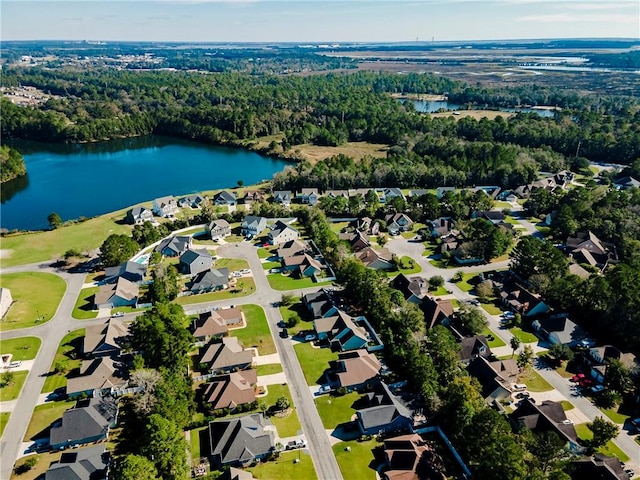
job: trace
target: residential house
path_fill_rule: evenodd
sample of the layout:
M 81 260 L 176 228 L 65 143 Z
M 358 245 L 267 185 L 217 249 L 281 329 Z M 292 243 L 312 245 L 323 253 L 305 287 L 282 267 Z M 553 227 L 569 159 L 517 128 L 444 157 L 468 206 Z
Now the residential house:
M 229 282 L 229 269 L 225 267 L 226 268 L 212 269 L 201 272 L 194 277 L 193 278 L 188 288 L 191 293 L 194 294 L 204 293 L 228 288 Z
M 176 201 L 173 196 L 166 196 L 153 200 L 153 207 L 152 209 L 154 214 L 160 217 L 171 217 L 175 215 L 178 211 L 178 206 Z
M 231 206 L 236 206 L 237 200 L 235 194 L 228 191 L 224 190 L 214 195 L 213 200 L 213 204 L 220 206 L 224 205 Z
M 79 375 L 67 379 L 66 393 L 68 397 L 72 398 L 84 395 L 93 396 L 97 397 L 111 394 L 117 391 L 127 387 L 128 383 L 127 369 L 123 367 L 122 363 L 118 360 L 110 357 L 100 357 L 88 360 L 83 360 L 80 367 Z
M 532 327 L 536 333 L 544 340 L 548 341 L 550 345 L 557 344 L 566 345 L 570 347 L 574 347 L 578 345 L 587 338 L 587 333 L 579 326 L 572 321 L 565 315 L 558 315 L 553 317 L 537 319 L 532 322 Z
M 401 292 L 406 300 L 412 303 L 421 304 L 425 296 L 428 292 L 429 286 L 428 282 L 425 278 L 418 276 L 408 277 L 401 273 L 394 278 L 391 282 L 391 286 Z
M 138 301 L 139 293 L 139 285 L 136 284 L 120 276 L 115 284 L 108 284 L 100 286 L 98 291 L 94 297 L 95 309 L 108 308 L 113 308 L 125 306 L 136 306 Z
M 196 250 L 194 249 L 189 249 L 180 256 L 179 269 L 182 273 L 189 275 L 195 275 L 210 270 L 213 264 L 213 256 L 205 249 Z
M 307 277 L 312 277 L 318 274 L 322 269 L 322 264 L 317 260 L 307 254 L 285 257 L 282 262 L 284 270 L 291 271 L 300 278 Z
M 105 268 L 105 276 L 104 283 L 109 283 L 117 281 L 118 278 L 124 278 L 129 281 L 134 283 L 138 283 L 143 281 L 147 271 L 147 265 L 135 262 L 127 261 L 117 266 Z
M 79 400 L 75 406 L 64 412 L 61 423 L 51 428 L 50 435 L 50 444 L 53 451 L 74 445 L 78 445 L 100 441 L 106 439 L 110 428 L 116 427 L 118 408 L 118 401 L 111 397 Z
M 557 186 L 563 189 L 566 189 L 568 185 L 572 183 L 576 175 L 572 172 L 567 170 L 563 170 L 555 174 L 553 178 Z
M 573 461 L 571 464 L 570 475 L 572 480 L 629 480 L 629 475 L 625 472 L 620 460 L 616 457 L 611 456 L 606 456 L 597 452 L 593 457 L 583 457 Z
M 567 444 L 572 451 L 579 452 L 583 449 L 579 444 L 577 433 L 572 422 L 568 421 L 561 403 L 547 400 L 538 405 L 526 398 L 520 403 L 518 408 L 510 415 L 517 428 L 526 428 L 534 432 L 554 432 Z
M 640 188 L 640 181 L 630 176 L 626 176 L 615 180 L 614 185 L 617 190 L 620 190 L 634 188 Z
M 194 320 L 192 327 L 192 332 L 196 341 L 208 341 L 213 338 L 226 336 L 230 327 L 235 327 L 241 325 L 244 319 L 242 311 L 239 307 L 233 307 L 214 310 L 199 315 L 198 319 Z
M 475 211 L 471 213 L 471 218 L 481 218 L 486 220 L 490 222 L 495 225 L 499 225 L 505 223 L 506 218 L 505 214 L 501 211 L 491 210 L 486 211 Z
M 368 342 L 368 336 L 366 330 L 355 323 L 354 318 L 342 311 L 338 311 L 336 316 L 320 318 L 314 319 L 314 328 L 320 341 L 328 341 L 333 349 L 341 351 L 354 350 L 365 347 Z
M 90 356 L 95 357 L 120 355 L 123 344 L 129 336 L 129 324 L 117 318 L 110 318 L 102 324 L 96 325 L 90 325 L 85 328 L 85 335 L 83 338 L 83 347 L 82 349 L 84 356 Z
M 271 422 L 262 414 L 258 413 L 232 418 L 217 420 L 209 423 L 208 433 L 209 433 L 210 454 L 212 458 L 212 463 L 217 466 L 228 465 L 246 465 L 254 461 L 266 458 L 275 449 L 275 436 Z
M 448 187 L 444 186 L 442 187 L 437 187 L 436 190 L 436 195 L 438 199 L 439 200 L 443 198 L 447 192 L 449 192 L 456 193 L 457 189 L 456 187 Z
M 361 434 L 366 435 L 397 431 L 409 430 L 413 424 L 413 413 L 403 404 L 399 398 L 395 396 L 384 382 L 380 382 L 374 387 L 372 392 L 366 394 L 363 399 L 363 403 L 367 406 L 356 411 L 357 419 L 357 424 Z
M 368 247 L 362 250 L 361 250 L 355 254 L 355 257 L 363 263 L 367 268 L 371 268 L 377 270 L 390 270 L 396 267 L 395 266 L 392 261 L 392 256 L 388 249 L 384 248 L 375 251 L 372 247 Z
M 433 450 L 433 447 L 418 434 L 412 434 L 402 435 L 389 438 L 384 440 L 384 452 L 387 469 L 381 473 L 383 480 L 422 480 L 424 476 L 418 473 L 420 469 L 419 465 L 423 464 Z
M 363 349 L 359 349 L 353 351 L 340 353 L 335 365 L 334 372 L 338 380 L 338 385 L 350 390 L 359 389 L 370 383 L 376 379 L 382 367 L 378 359 L 372 354 Z
M 302 204 L 307 204 L 311 206 L 316 205 L 320 197 L 319 191 L 315 188 L 302 188 L 300 195 L 300 200 Z
M 366 216 L 364 217 L 358 218 L 352 221 L 350 225 L 360 232 L 369 233 L 371 228 L 372 223 L 372 219 Z
M 0 288 L 0 319 L 4 318 L 4 317 L 13 303 L 13 300 L 10 289 L 6 288 Z
M 617 261 L 617 253 L 613 244 L 607 244 L 599 240 L 597 236 L 588 230 L 587 232 L 579 232 L 574 236 L 568 238 L 566 242 L 566 248 L 569 253 L 570 257 L 578 263 L 585 263 L 603 270 L 608 265 L 610 261 Z
M 450 217 L 441 217 L 427 223 L 426 228 L 429 232 L 430 237 L 434 239 L 441 238 L 445 238 L 451 235 L 456 235 L 458 232 L 454 229 L 455 225 L 455 221 Z
M 51 464 L 44 475 L 44 480 L 106 480 L 109 461 L 109 453 L 105 451 L 105 444 L 80 449 L 76 449 L 62 453 L 59 461 Z
M 139 206 L 131 209 L 127 212 L 126 219 L 128 223 L 133 224 L 142 224 L 147 221 L 153 222 L 153 213 L 149 208 Z
M 392 235 L 397 235 L 403 232 L 410 231 L 413 226 L 413 222 L 409 216 L 403 213 L 397 213 L 395 214 L 390 214 L 385 217 L 385 221 L 387 222 L 387 228 L 388 232 Z
M 190 195 L 183 197 L 178 200 L 178 206 L 183 208 L 188 207 L 194 209 L 200 208 L 204 201 L 204 199 L 202 196 L 195 194 L 197 195 Z
M 461 338 L 460 344 L 459 357 L 462 364 L 467 365 L 475 358 L 480 356 L 488 359 L 492 357 L 492 353 L 489 347 L 487 339 L 484 335 L 474 335 L 476 336 Z
M 371 246 L 367 235 L 360 231 L 357 231 L 353 233 L 343 233 L 339 234 L 339 239 L 347 241 L 350 245 L 352 251 L 357 253 Z
M 585 351 L 582 357 L 585 366 L 588 370 L 588 374 L 590 378 L 599 383 L 604 383 L 606 379 L 607 367 L 611 360 L 618 360 L 631 371 L 636 371 L 638 368 L 638 363 L 636 357 L 631 353 L 624 353 L 614 346 L 608 345 L 597 347 L 592 347 Z
M 516 282 L 504 284 L 500 297 L 503 305 L 514 312 L 519 313 L 525 317 L 532 317 L 546 313 L 550 310 L 549 306 L 545 303 L 539 295 L 531 292 Z
M 318 318 L 334 316 L 338 314 L 339 310 L 334 304 L 333 297 L 333 292 L 322 288 L 320 291 L 307 294 L 302 297 L 302 303 L 312 315 L 313 319 Z
M 200 360 L 200 364 L 205 364 L 211 373 L 224 373 L 236 370 L 244 370 L 251 366 L 253 359 L 253 354 L 251 350 L 245 350 L 239 342 L 237 337 L 224 337 L 220 343 L 213 343 L 204 348 L 204 352 Z
M 325 196 L 332 198 L 343 197 L 347 199 L 350 197 L 349 192 L 348 190 L 329 190 L 325 192 Z
M 275 203 L 281 204 L 285 206 L 289 207 L 293 196 L 291 191 L 273 191 L 272 196 L 272 201 Z
M 571 263 L 569 266 L 569 273 L 573 275 L 575 275 L 584 280 L 585 280 L 590 277 L 590 272 L 589 272 L 581 266 L 580 265 L 575 263 Z
M 239 405 L 251 403 L 256 400 L 255 384 L 257 383 L 257 372 L 253 369 L 212 377 L 206 387 L 203 396 L 204 402 L 210 404 L 210 408 L 215 410 L 225 408 L 233 410 Z
M 176 235 L 163 239 L 154 250 L 160 252 L 163 256 L 170 257 L 175 257 L 180 255 L 191 248 L 193 240 L 191 236 L 184 236 Z
M 511 396 L 512 389 L 512 385 L 518 381 L 519 369 L 515 359 L 510 359 L 491 361 L 483 356 L 479 355 L 470 361 L 467 369 L 470 375 L 478 379 L 482 387 L 481 394 L 488 405 L 494 405 L 498 402 Z
M 445 326 L 449 325 L 454 312 L 453 303 L 448 299 L 441 299 L 429 297 L 423 297 L 423 300 L 420 306 L 425 316 L 425 320 L 427 329 L 431 329 L 437 325 L 441 324 Z
M 251 473 L 251 472 L 232 467 L 227 470 L 225 470 L 219 478 L 219 480 L 256 480 Z
M 384 188 L 382 191 L 382 196 L 381 201 L 385 203 L 390 203 L 393 199 L 398 197 L 404 199 L 404 196 L 400 188 L 392 187 L 390 188 Z
M 283 243 L 278 249 L 276 255 L 277 258 L 282 259 L 307 253 L 312 252 L 308 243 L 302 240 L 297 239 Z
M 265 200 L 265 194 L 263 191 L 247 190 L 243 198 L 243 203 L 250 206 L 251 205 L 255 202 L 259 202 Z
M 243 236 L 249 237 L 253 237 L 259 235 L 267 226 L 267 219 L 263 217 L 253 216 L 246 216 L 244 220 L 241 225 L 241 232 Z
M 277 245 L 284 244 L 291 241 L 298 239 L 300 235 L 298 230 L 283 222 L 279 220 L 273 225 L 268 235 L 269 240 L 273 245 Z
M 428 193 L 429 193 L 428 190 L 422 189 L 415 189 L 409 191 L 408 197 L 415 197 L 417 198 L 422 197 Z
M 502 190 L 504 191 L 500 192 L 496 199 L 500 201 L 505 201 L 510 203 L 514 203 L 518 201 L 518 196 L 511 190 Z
M 207 233 L 209 237 L 213 240 L 221 239 L 231 235 L 231 226 L 226 220 L 222 219 L 218 219 L 211 222 L 205 227 Z

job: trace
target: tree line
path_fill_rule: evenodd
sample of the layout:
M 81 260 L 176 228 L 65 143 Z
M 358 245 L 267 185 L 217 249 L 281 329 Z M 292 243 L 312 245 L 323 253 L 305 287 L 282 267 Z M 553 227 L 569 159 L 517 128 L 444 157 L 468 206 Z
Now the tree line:
M 2 145 L 0 148 L 0 183 L 3 183 L 21 176 L 26 175 L 26 167 L 22 155 L 16 150 L 6 145 Z

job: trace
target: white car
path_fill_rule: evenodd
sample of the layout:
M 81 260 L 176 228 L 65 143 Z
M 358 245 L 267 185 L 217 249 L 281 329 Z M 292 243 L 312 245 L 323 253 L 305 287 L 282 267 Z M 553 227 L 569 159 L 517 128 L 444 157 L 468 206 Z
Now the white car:
M 239 272 L 242 274 L 250 274 L 251 272 L 251 270 L 249 269 L 244 269 Z
M 8 368 L 16 368 L 21 366 L 22 364 L 22 362 L 20 361 L 14 361 L 10 363 L 9 362 Z
M 125 312 L 119 311 L 121 312 L 117 312 L 112 315 L 112 317 L 121 317 L 125 315 Z

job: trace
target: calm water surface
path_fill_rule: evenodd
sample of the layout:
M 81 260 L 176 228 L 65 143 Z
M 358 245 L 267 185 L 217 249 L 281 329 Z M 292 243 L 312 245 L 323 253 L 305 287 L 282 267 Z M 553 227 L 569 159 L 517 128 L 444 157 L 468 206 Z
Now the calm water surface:
M 247 185 L 271 178 L 274 173 L 283 169 L 288 163 L 284 161 L 261 156 L 257 153 L 230 148 L 211 146 L 183 140 L 156 136 L 144 137 L 93 144 L 65 145 L 17 141 L 12 143 L 24 156 L 28 175 L 4 184 L 1 190 L 0 226 L 9 229 L 35 229 L 48 227 L 47 216 L 52 212 L 57 212 L 63 220 L 95 216 L 165 195 L 178 196 L 201 191 L 235 186 L 240 179 Z

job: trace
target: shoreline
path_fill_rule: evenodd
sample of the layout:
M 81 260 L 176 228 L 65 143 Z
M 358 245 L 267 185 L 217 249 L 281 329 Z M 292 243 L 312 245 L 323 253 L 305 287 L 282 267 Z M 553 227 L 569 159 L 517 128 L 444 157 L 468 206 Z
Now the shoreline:
M 440 94 L 421 94 L 407 93 L 409 94 L 403 93 L 392 93 L 391 96 L 392 98 L 401 99 L 421 101 L 447 101 L 448 99 L 446 95 Z

